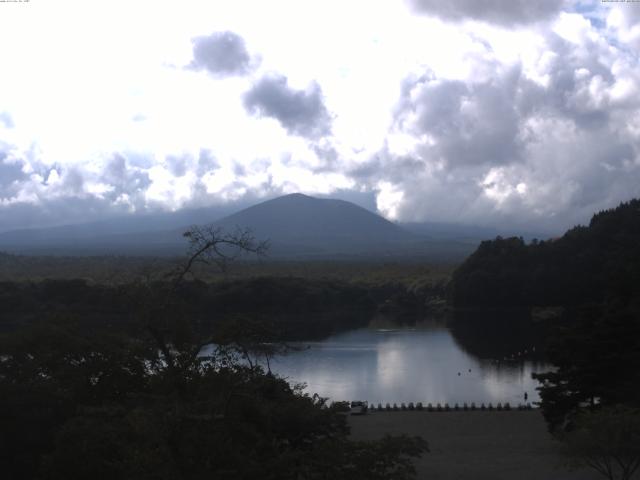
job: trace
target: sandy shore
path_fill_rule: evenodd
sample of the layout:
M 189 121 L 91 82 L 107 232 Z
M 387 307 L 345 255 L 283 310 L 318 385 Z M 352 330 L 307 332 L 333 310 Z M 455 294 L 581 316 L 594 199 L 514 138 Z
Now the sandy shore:
M 514 480 L 589 480 L 601 478 L 597 473 L 590 470 L 570 471 L 564 465 L 555 442 L 547 432 L 545 423 L 540 411 L 531 411 L 471 412 L 376 412 L 363 416 L 351 416 L 352 436 L 357 439 L 377 439 L 386 433 L 395 434 L 419 435 L 428 441 L 431 452 L 423 456 L 416 464 L 419 479 Z

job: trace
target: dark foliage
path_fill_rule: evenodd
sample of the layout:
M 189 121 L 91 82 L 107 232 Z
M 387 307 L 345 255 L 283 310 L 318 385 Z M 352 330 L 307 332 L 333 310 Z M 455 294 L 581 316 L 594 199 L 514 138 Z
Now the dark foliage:
M 529 310 L 520 308 L 507 309 L 457 310 L 451 313 L 448 324 L 453 335 L 460 346 L 475 356 L 486 359 L 509 360 L 518 360 L 522 358 L 541 360 L 545 359 L 544 348 L 544 329 L 530 319 Z
M 0 377 L 0 452 L 4 478 L 21 479 L 41 478 L 62 479 L 72 478 L 127 479 L 161 478 L 172 479 L 199 478 L 212 475 L 216 478 L 409 478 L 413 470 L 410 459 L 422 453 L 426 447 L 420 439 L 390 438 L 381 442 L 355 443 L 348 440 L 345 417 L 256 366 L 237 361 L 244 353 L 228 345 L 215 351 L 212 356 L 191 362 L 177 361 L 171 369 L 149 336 L 138 338 L 106 331 L 87 333 L 74 322 L 50 321 L 2 338 Z M 174 359 L 181 359 L 180 352 L 173 352 Z
M 179 286 L 175 301 L 180 303 L 179 315 L 189 314 L 196 328 L 207 328 L 220 319 L 231 316 L 245 316 L 258 317 L 277 326 L 284 339 L 312 338 L 325 336 L 338 331 L 365 325 L 375 308 L 376 302 L 370 288 L 332 280 L 316 280 L 297 278 L 258 277 L 254 278 L 207 283 L 195 280 L 184 282 Z M 132 326 L 141 305 L 150 302 L 148 283 L 140 282 L 112 286 L 91 284 L 82 280 L 48 280 L 35 283 L 0 282 L 0 301 L 3 307 L 0 313 L 0 330 L 8 331 L 41 318 L 54 315 L 71 315 L 85 319 L 84 325 L 120 325 L 122 329 Z M 159 297 L 168 294 L 173 286 L 168 281 L 157 281 L 153 286 Z
M 610 406 L 594 411 L 581 413 L 576 420 L 576 428 L 560 436 L 564 443 L 564 449 L 571 465 L 577 467 L 588 466 L 610 480 L 630 480 L 640 466 L 640 411 L 618 406 Z
M 640 200 L 632 200 L 613 209 L 595 214 L 588 227 L 575 227 L 560 238 L 544 241 L 533 241 L 527 246 L 522 238 L 503 238 L 482 242 L 479 247 L 453 274 L 451 288 L 452 303 L 456 306 L 463 307 L 573 305 L 603 301 L 610 297 L 627 299 L 640 296 Z
M 561 238 L 547 241 L 534 241 L 527 246 L 520 237 L 483 242 L 475 253 L 453 274 L 451 296 L 455 305 L 465 307 L 507 307 L 560 306 L 563 313 L 550 321 L 552 327 L 548 336 L 548 357 L 556 367 L 554 371 L 534 376 L 542 382 L 540 390 L 542 409 L 551 430 L 574 428 L 574 418 L 586 409 L 594 410 L 613 405 L 640 406 L 640 374 L 637 368 L 640 363 L 640 199 L 594 215 L 588 227 L 577 227 L 569 231 Z
M 115 288 L 92 287 L 83 282 L 48 282 L 26 285 L 3 284 L 3 295 L 9 299 L 9 313 L 31 316 L 28 321 L 18 321 L 11 332 L 0 336 L 0 455 L 3 477 L 14 480 L 87 478 L 102 479 L 335 479 L 409 479 L 415 474 L 411 460 L 426 451 L 426 443 L 419 438 L 388 437 L 378 442 L 354 442 L 349 439 L 345 416 L 298 388 L 262 369 L 252 358 L 271 356 L 281 343 L 272 325 L 248 314 L 260 311 L 281 312 L 270 295 L 285 296 L 276 289 L 264 295 L 252 289 L 255 299 L 248 295 L 231 301 L 247 317 L 210 321 L 221 307 L 215 286 L 185 279 L 195 261 L 208 259 L 204 252 L 227 245 L 249 251 L 258 251 L 248 236 L 225 237 L 213 230 L 196 239 L 184 268 L 165 281 L 140 283 Z M 350 294 L 309 292 L 303 287 L 298 291 L 308 297 L 321 296 L 325 303 L 352 301 Z M 219 251 L 213 261 L 228 254 Z M 207 351 L 204 357 L 203 347 L 215 343 Z
M 560 427 L 571 429 L 576 415 L 585 408 L 594 409 L 614 405 L 627 405 L 640 407 L 640 370 L 640 310 L 637 305 L 610 303 L 605 306 L 597 305 L 585 306 L 569 310 L 565 315 L 562 324 L 557 327 L 549 343 L 548 356 L 557 368 L 552 372 L 535 375 L 542 383 L 540 390 L 543 412 L 552 431 Z

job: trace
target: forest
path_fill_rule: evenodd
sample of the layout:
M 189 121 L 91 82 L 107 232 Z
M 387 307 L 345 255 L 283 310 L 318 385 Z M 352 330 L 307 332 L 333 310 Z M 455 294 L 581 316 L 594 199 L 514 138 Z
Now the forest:
M 462 309 L 519 308 L 528 312 L 528 317 L 517 329 L 533 327 L 544 332 L 547 358 L 557 367 L 553 372 L 534 375 L 540 382 L 541 407 L 551 431 L 561 434 L 576 428 L 585 413 L 611 409 L 625 411 L 624 418 L 633 425 L 638 413 L 628 414 L 640 408 L 640 333 L 640 200 L 634 199 L 615 208 L 594 214 L 588 226 L 575 227 L 559 238 L 526 244 L 521 238 L 499 238 L 485 242 L 453 273 L 449 293 L 452 304 Z M 464 328 L 473 330 L 483 328 L 468 317 Z M 618 443 L 622 437 L 618 428 Z M 633 442 L 624 436 L 626 443 Z
M 451 299 L 454 306 L 461 307 L 489 307 L 574 306 L 589 303 L 600 303 L 615 298 L 629 304 L 640 297 L 640 200 L 636 199 L 620 205 L 616 208 L 598 213 L 593 216 L 588 226 L 578 226 L 566 232 L 562 237 L 541 241 L 535 239 L 527 245 L 522 238 L 500 238 L 482 242 L 476 251 L 455 270 L 451 284 Z
M 538 356 L 554 363 L 556 370 L 539 375 L 541 408 L 551 432 L 571 445 L 572 432 L 583 432 L 594 420 L 584 414 L 602 412 L 633 426 L 640 403 L 640 244 L 640 200 L 634 200 L 595 215 L 588 226 L 574 228 L 560 238 L 527 243 L 521 238 L 499 238 L 485 242 L 458 268 L 422 265 L 321 263 L 230 263 L 224 244 L 250 254 L 260 254 L 261 245 L 245 232 L 239 237 L 216 230 L 196 230 L 186 237 L 189 247 L 183 259 L 146 260 L 51 258 L 2 255 L 3 280 L 0 284 L 0 453 L 11 478 L 200 478 L 208 474 L 221 478 L 356 478 L 413 478 L 413 459 L 429 451 L 422 438 L 401 436 L 369 442 L 352 441 L 342 407 L 305 392 L 303 385 L 291 385 L 270 371 L 269 359 L 288 350 L 288 340 L 322 338 L 341 331 L 366 326 L 375 312 L 390 311 L 397 320 L 447 313 L 456 340 L 482 357 L 536 344 Z M 34 276 L 12 277 L 21 268 Z M 200 354 L 207 345 L 216 345 L 206 356 Z
M 369 289 L 334 281 L 254 278 L 211 284 L 192 278 L 194 263 L 218 267 L 228 259 L 223 246 L 259 254 L 261 248 L 248 233 L 236 236 L 213 230 L 191 230 L 188 253 L 182 265 L 157 279 L 112 285 L 89 284 L 86 280 L 53 280 L 37 282 L 3 282 L 0 286 L 3 308 L 0 341 L 0 459 L 4 474 L 13 479 L 122 478 L 138 479 L 243 478 L 278 479 L 355 478 L 370 479 L 411 478 L 415 471 L 411 460 L 429 450 L 425 441 L 418 437 L 396 436 L 368 442 L 351 440 L 342 405 L 329 405 L 325 399 L 305 392 L 302 385 L 292 385 L 270 373 L 268 358 L 288 348 L 284 340 L 303 335 L 328 335 L 341 321 L 359 324 L 375 305 Z M 216 345 L 210 354 L 201 354 L 204 346 Z

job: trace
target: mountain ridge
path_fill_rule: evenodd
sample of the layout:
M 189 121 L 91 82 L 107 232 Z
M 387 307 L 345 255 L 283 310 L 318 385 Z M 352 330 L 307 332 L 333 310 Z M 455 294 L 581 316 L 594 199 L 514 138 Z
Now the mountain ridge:
M 443 238 L 432 239 L 410 231 L 373 212 L 346 200 L 312 197 L 298 192 L 263 201 L 217 219 L 211 218 L 201 221 L 197 217 L 192 224 L 212 224 L 227 231 L 243 228 L 249 228 L 257 240 L 270 240 L 269 256 L 275 258 L 319 259 L 365 257 L 369 258 L 390 257 L 426 256 L 433 260 L 458 260 L 471 253 L 476 244 Z M 11 253 L 61 255 L 101 255 L 105 254 L 128 255 L 179 255 L 185 252 L 186 244 L 182 235 L 189 227 L 176 225 L 163 229 L 151 221 L 152 228 L 147 229 L 131 220 L 132 231 L 118 231 L 110 222 L 5 232 L 0 233 L 0 249 Z

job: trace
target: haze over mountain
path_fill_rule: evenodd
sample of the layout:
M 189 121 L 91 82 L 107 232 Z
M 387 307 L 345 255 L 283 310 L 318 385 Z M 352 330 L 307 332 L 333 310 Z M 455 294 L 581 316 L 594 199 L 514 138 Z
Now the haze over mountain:
M 238 228 L 250 228 L 257 240 L 270 240 L 269 256 L 273 258 L 323 258 L 348 257 L 427 257 L 433 260 L 458 260 L 469 254 L 480 240 L 472 235 L 464 235 L 464 228 L 453 229 L 449 238 L 441 227 L 431 239 L 425 229 L 418 233 L 412 232 L 362 207 L 343 200 L 316 198 L 300 194 L 290 194 L 254 205 L 227 216 L 215 218 L 216 211 L 204 209 L 165 216 L 151 216 L 129 219 L 124 222 L 113 220 L 43 229 L 20 230 L 0 233 L 0 249 L 13 253 L 79 255 L 87 254 L 178 255 L 183 253 L 186 245 L 182 234 L 190 224 L 205 224 L 212 223 L 226 231 L 232 231 Z

